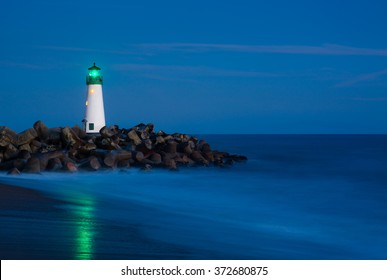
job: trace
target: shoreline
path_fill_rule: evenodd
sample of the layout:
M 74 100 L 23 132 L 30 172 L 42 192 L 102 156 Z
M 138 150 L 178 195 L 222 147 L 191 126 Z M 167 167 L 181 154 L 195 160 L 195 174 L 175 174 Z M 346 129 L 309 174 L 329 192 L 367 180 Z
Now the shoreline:
M 0 182 L 0 211 L 27 211 L 60 211 L 56 206 L 65 204 L 64 201 L 59 200 L 45 196 L 43 192 L 22 187 L 6 184 Z

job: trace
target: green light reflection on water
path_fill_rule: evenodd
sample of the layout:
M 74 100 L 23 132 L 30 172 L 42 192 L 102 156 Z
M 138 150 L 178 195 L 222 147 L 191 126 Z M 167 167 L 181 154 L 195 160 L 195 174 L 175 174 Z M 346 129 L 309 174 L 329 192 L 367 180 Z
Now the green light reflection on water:
M 93 213 L 94 211 L 94 204 L 92 200 L 88 199 L 81 199 L 79 203 L 73 208 L 73 212 L 75 221 L 75 254 L 74 259 L 85 260 L 92 259 L 94 255 L 94 247 L 93 245 L 95 232 L 94 217 Z

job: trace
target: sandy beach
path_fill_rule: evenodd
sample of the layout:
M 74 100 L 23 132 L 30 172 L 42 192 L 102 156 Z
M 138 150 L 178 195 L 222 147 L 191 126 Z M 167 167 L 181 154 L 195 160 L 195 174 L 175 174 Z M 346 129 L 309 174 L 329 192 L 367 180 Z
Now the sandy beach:
M 2 226 L 0 232 L 0 259 L 45 259 L 49 258 L 50 254 L 46 254 L 51 251 L 56 252 L 49 246 L 50 238 L 56 238 L 53 236 L 49 237 L 49 231 L 43 230 L 44 226 L 52 221 L 65 218 L 67 215 L 65 210 L 59 208 L 65 204 L 63 201 L 50 198 L 38 191 L 16 186 L 9 185 L 0 183 L 0 218 Z M 54 254 L 51 258 L 58 259 L 64 258 L 61 254 Z M 38 238 L 43 236 L 46 238 Z
M 8 210 L 27 211 L 59 211 L 56 205 L 64 204 L 64 202 L 44 196 L 41 192 L 21 187 L 8 185 L 0 183 L 0 211 Z

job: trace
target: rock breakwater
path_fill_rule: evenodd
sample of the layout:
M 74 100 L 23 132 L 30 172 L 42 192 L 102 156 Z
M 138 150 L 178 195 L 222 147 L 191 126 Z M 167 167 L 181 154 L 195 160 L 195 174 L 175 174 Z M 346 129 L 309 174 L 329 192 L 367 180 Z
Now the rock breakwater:
M 80 170 L 87 170 L 94 171 L 102 169 L 127 168 L 134 166 L 148 170 L 154 167 L 162 167 L 175 170 L 182 166 L 210 165 L 222 167 L 241 161 L 247 160 L 246 156 L 234 155 L 220 151 L 212 150 L 210 144 L 195 137 L 180 133 L 168 134 L 162 131 L 155 132 L 153 124 L 140 124 L 129 129 L 121 128 L 116 125 L 102 128 L 99 134 L 93 135 L 87 134 L 79 127 L 48 128 L 42 121 L 36 121 L 32 127 L 18 134 L 8 127 L 0 126 L 0 170 L 5 171 L 9 174 L 16 175 L 22 173 L 39 173 L 45 171 L 61 171 L 76 172 Z

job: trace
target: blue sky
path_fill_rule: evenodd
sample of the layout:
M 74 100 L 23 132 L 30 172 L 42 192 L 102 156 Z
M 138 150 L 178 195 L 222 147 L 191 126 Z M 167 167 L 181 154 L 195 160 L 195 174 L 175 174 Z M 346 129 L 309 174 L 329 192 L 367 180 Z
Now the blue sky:
M 141 122 L 153 122 L 157 128 L 168 132 L 205 133 L 387 133 L 387 70 L 386 1 L 155 1 L 59 1 L 37 0 L 33 1 L 8 1 L 3 3 L 0 12 L 0 123 L 19 131 L 31 126 L 35 120 L 41 119 L 50 126 L 80 125 L 83 118 L 86 88 L 85 77 L 88 68 L 95 62 L 103 69 L 106 123 L 129 127 Z

